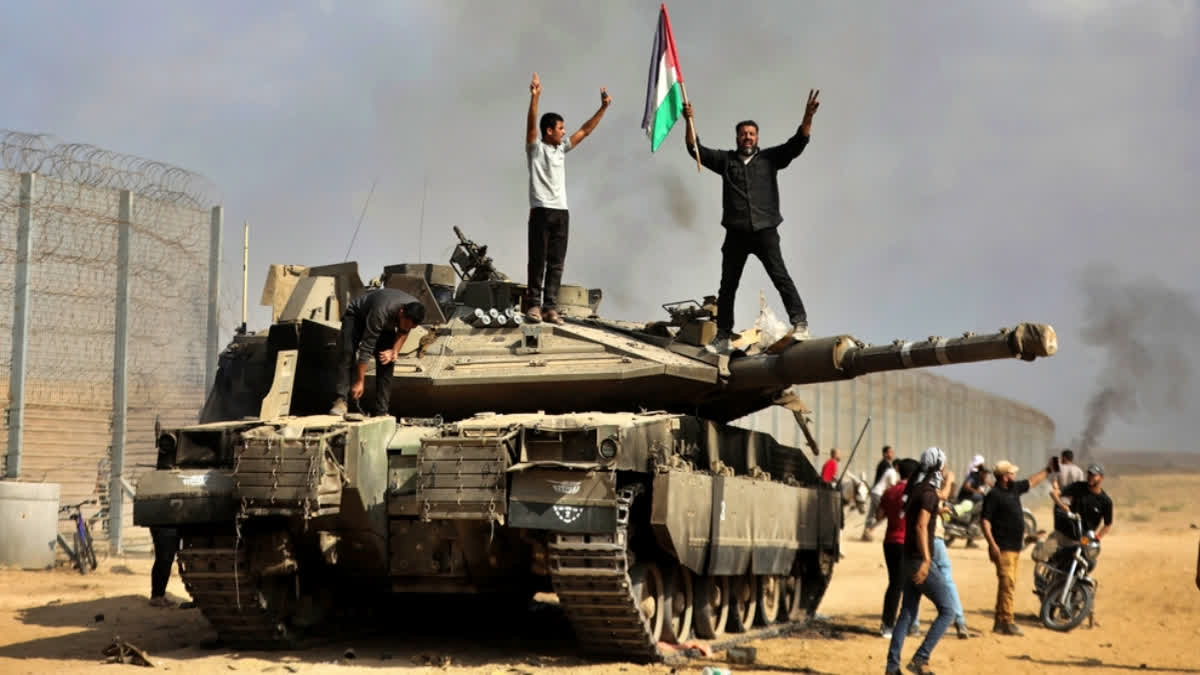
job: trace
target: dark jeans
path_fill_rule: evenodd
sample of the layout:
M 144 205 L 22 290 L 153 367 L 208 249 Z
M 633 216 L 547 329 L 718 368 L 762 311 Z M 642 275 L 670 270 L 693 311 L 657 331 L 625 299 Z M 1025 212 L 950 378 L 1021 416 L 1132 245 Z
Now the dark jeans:
M 722 269 L 719 289 L 717 326 L 720 331 L 732 331 L 734 322 L 733 310 L 735 297 L 748 255 L 755 255 L 762 263 L 767 273 L 781 296 L 791 324 L 807 320 L 806 311 L 796 288 L 786 268 L 780 249 L 780 238 L 776 227 L 754 232 L 727 230 L 722 249 Z
M 935 647 L 954 619 L 954 611 L 953 600 L 947 583 L 938 568 L 931 564 L 925 581 L 919 586 L 912 582 L 912 575 L 917 571 L 919 564 L 916 560 L 906 559 L 904 563 L 904 588 L 901 610 L 893 631 L 887 657 L 887 670 L 899 670 L 901 651 L 910 626 L 915 619 L 921 595 L 928 597 L 937 608 L 937 615 L 912 659 L 917 662 L 928 662 Z
M 176 554 L 179 548 L 180 539 L 176 528 L 151 527 L 151 532 L 154 550 L 154 561 L 151 572 L 151 598 L 164 597 Z
M 525 309 L 542 306 L 549 310 L 557 307 L 557 298 L 561 283 L 568 242 L 569 210 L 536 207 L 530 210 L 528 226 L 528 282 Z
M 904 585 L 903 562 L 903 544 L 886 542 L 883 545 L 883 551 L 888 574 L 888 584 L 885 594 L 881 622 L 882 626 L 895 627 L 899 606 Z
M 357 369 L 357 349 L 365 326 L 360 325 L 358 317 L 347 312 L 343 317 L 339 338 L 339 367 L 336 394 L 347 402 L 349 410 L 354 411 L 354 402 L 350 400 L 349 390 Z M 375 363 L 375 389 L 373 397 L 364 391 L 362 412 L 371 415 L 388 415 L 394 368 L 394 363 L 380 364 L 378 358 L 379 352 L 393 347 L 396 339 L 394 331 L 384 331 L 379 336 L 373 356 Z

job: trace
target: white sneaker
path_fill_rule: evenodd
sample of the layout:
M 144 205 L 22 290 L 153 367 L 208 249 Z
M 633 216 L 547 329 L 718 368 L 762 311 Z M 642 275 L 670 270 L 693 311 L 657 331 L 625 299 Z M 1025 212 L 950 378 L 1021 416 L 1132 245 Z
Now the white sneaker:
M 801 321 L 795 323 L 792 328 L 792 337 L 796 340 L 806 340 L 810 338 L 810 335 L 807 321 Z
M 708 352 L 722 355 L 726 355 L 732 352 L 731 335 L 727 333 L 719 333 L 705 348 Z
M 329 415 L 344 416 L 348 410 L 345 399 L 338 397 L 331 408 Z

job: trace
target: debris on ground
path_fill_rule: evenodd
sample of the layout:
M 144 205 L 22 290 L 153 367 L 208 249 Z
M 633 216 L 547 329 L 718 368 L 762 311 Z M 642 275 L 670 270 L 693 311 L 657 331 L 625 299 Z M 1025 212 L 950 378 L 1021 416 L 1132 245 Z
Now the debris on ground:
M 755 647 L 750 647 L 731 647 L 726 650 L 727 661 L 734 664 L 743 665 L 749 665 L 755 663 L 757 651 Z
M 103 649 L 102 654 L 107 657 L 109 663 L 132 664 L 147 667 L 153 667 L 145 651 L 123 640 L 118 635 L 109 646 Z

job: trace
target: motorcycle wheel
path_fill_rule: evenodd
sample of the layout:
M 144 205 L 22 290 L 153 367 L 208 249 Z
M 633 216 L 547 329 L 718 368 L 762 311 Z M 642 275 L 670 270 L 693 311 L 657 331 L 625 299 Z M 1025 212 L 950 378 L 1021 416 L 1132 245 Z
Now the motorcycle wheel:
M 1064 583 L 1056 583 L 1045 593 L 1041 607 L 1040 616 L 1043 625 L 1053 630 L 1062 631 L 1070 631 L 1079 625 L 1091 612 L 1094 600 L 1094 588 L 1089 584 L 1077 582 L 1072 586 L 1065 605 L 1061 600 Z

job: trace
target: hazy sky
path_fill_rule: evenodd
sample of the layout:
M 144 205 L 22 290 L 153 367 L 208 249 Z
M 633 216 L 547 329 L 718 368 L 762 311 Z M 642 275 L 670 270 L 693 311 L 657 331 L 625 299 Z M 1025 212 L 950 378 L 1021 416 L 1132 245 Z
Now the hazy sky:
M 1038 407 L 1055 418 L 1063 442 L 1083 430 L 1086 401 L 1110 362 L 1107 350 L 1084 340 L 1084 269 L 1109 264 L 1110 281 L 1161 285 L 1187 307 L 1200 292 L 1196 262 L 1200 142 L 1196 133 L 1199 5 L 1192 0 L 862 3 L 796 1 L 721 3 L 673 1 L 669 4 L 686 82 L 706 144 L 732 148 L 735 121 L 756 118 L 764 145 L 782 142 L 796 130 L 810 86 L 823 92 L 810 146 L 781 176 L 784 252 L 817 334 L 847 332 L 869 342 L 993 330 L 1025 319 L 1054 324 L 1062 351 L 1049 361 L 960 366 L 941 373 Z M 105 3 L 27 2 L 6 10 L 0 43 L 1 128 L 38 132 L 173 163 L 206 175 L 219 187 L 226 214 L 226 280 L 239 283 L 241 221 L 251 222 L 251 302 L 257 299 L 267 262 L 318 264 L 342 260 L 372 180 L 379 180 L 352 254 L 369 278 L 394 261 L 445 260 L 455 224 L 489 246 L 503 270 L 524 279 L 527 196 L 523 141 L 530 72 L 542 74 L 542 109 L 561 112 L 572 131 L 596 109 L 604 85 L 615 101 L 595 133 L 568 158 L 568 188 L 573 220 L 565 281 L 605 288 L 604 314 L 627 319 L 661 318 L 660 303 L 715 293 L 720 272 L 720 180 L 700 173 L 682 150 L 682 124 L 654 156 L 640 127 L 657 2 L 245 2 L 167 3 L 118 1 Z M 1159 415 L 1142 408 L 1131 421 L 1110 427 L 1101 446 L 1191 448 L 1196 385 L 1188 381 L 1180 409 Z M 752 320 L 760 287 L 778 312 L 782 305 L 758 263 L 751 259 L 738 296 L 738 324 Z M 1161 340 L 1196 339 L 1176 326 Z M 232 325 L 237 293 L 233 288 L 224 302 Z M 422 234 L 420 215 L 425 176 L 429 183 Z M 259 328 L 270 315 L 258 309 L 250 325 Z

